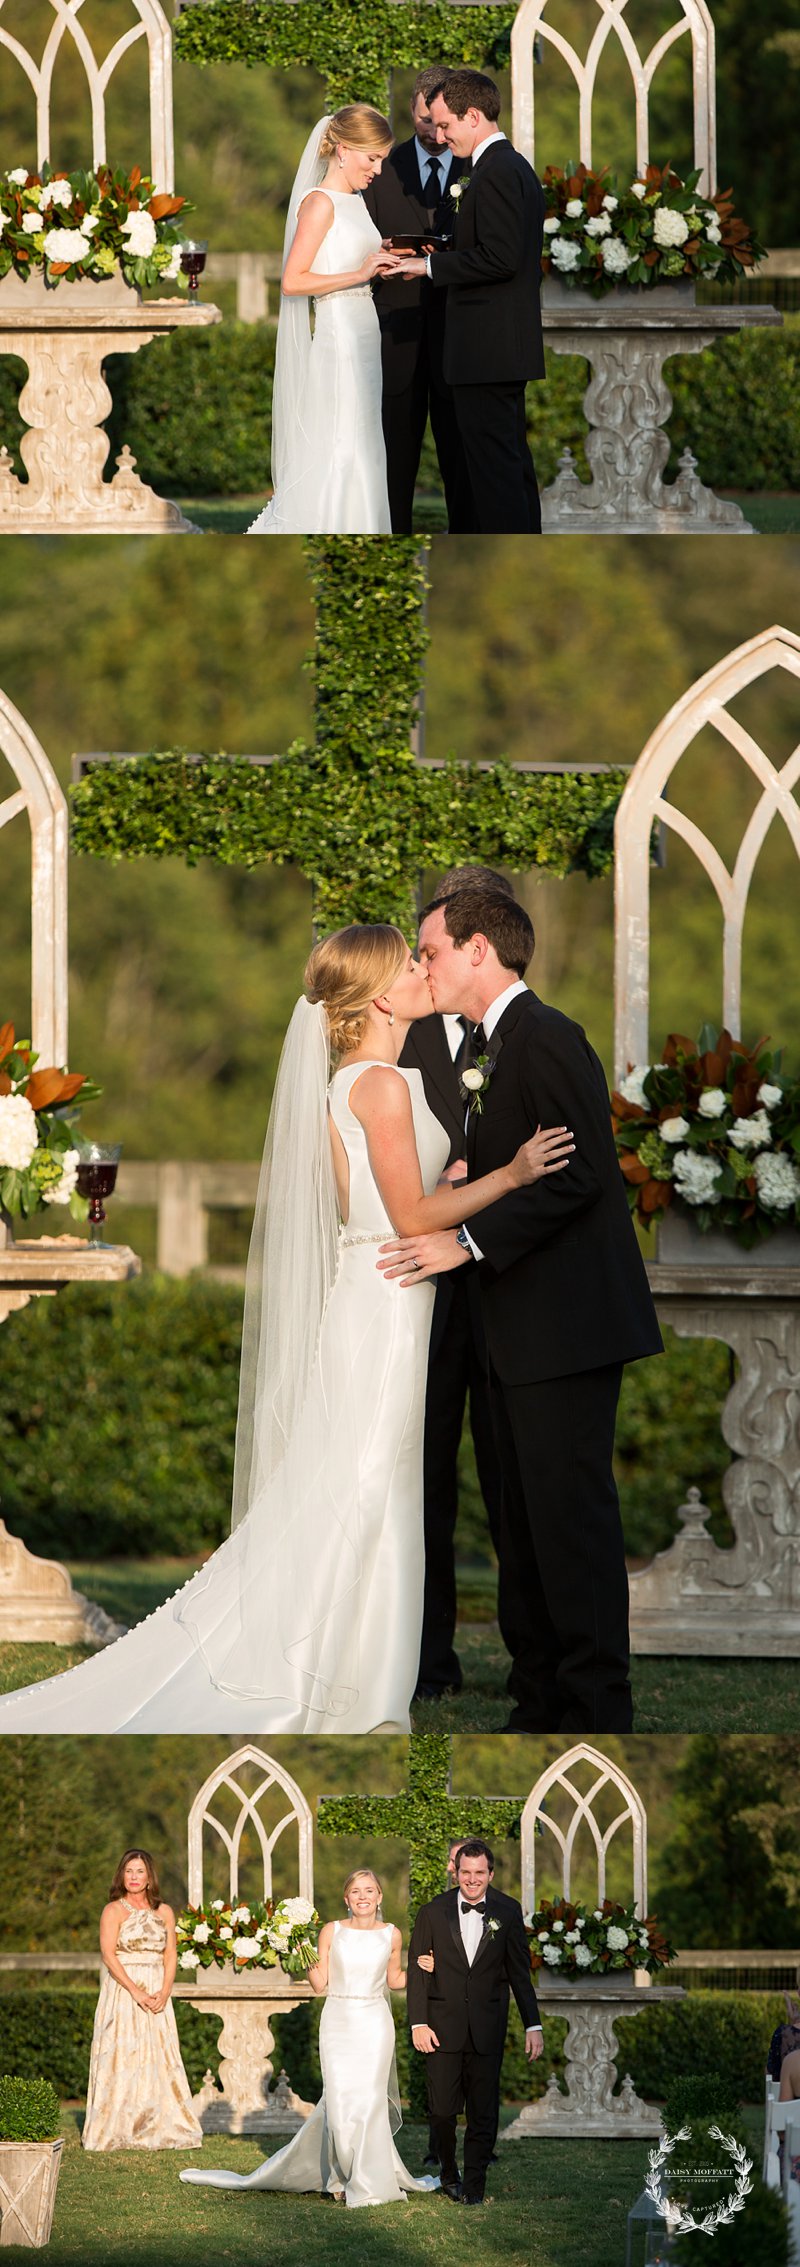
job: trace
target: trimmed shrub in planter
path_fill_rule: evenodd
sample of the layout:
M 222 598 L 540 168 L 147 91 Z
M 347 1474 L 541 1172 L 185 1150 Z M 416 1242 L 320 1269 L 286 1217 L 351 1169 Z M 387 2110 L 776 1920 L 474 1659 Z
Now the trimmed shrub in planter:
M 0 2076 L 0 2142 L 39 2142 L 52 2139 L 58 2134 L 60 2119 L 59 2098 L 51 2082 L 40 2077 L 24 2077 L 6 2074 Z
M 49 2243 L 64 2140 L 58 2136 L 60 2106 L 52 2084 L 46 2079 L 1 2075 L 0 2086 L 0 2241 L 3 2245 L 40 2248 Z

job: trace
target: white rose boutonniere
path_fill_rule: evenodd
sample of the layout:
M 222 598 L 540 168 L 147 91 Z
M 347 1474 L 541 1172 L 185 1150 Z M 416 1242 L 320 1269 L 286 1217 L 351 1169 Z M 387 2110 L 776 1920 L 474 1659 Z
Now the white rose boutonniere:
M 463 195 L 470 185 L 471 179 L 471 174 L 464 174 L 456 181 L 448 185 L 448 196 L 458 212 Z
M 475 1065 L 465 1069 L 461 1076 L 460 1085 L 462 1099 L 468 1103 L 470 1114 L 482 1114 L 484 1098 L 489 1086 L 495 1067 L 494 1059 L 483 1053 L 477 1059 Z
M 486 1932 L 488 1935 L 493 1936 L 500 1932 L 502 1924 L 497 1920 L 493 1918 L 487 1922 Z

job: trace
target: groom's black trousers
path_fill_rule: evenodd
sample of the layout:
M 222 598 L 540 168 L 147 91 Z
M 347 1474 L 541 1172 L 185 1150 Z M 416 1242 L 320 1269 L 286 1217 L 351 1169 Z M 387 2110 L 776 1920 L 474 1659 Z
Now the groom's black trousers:
M 424 337 L 408 385 L 399 391 L 383 386 L 382 419 L 387 461 L 387 480 L 393 534 L 412 534 L 415 490 L 428 415 L 430 422 L 444 488 L 448 518 L 448 533 L 474 532 L 474 512 L 464 454 L 450 389 L 438 377 L 427 342 Z
M 541 509 L 537 481 L 526 433 L 524 381 L 483 385 L 454 383 L 452 390 L 472 494 L 475 516 L 474 533 L 541 533 Z
M 615 1421 L 623 1368 L 614 1366 L 521 1385 L 504 1384 L 492 1370 L 493 1417 L 503 1474 L 500 1596 L 526 1608 L 526 1635 L 515 1656 L 509 1688 L 517 1705 L 509 1727 L 515 1730 L 607 1733 L 631 1730 L 632 1710 L 629 1680 L 628 1589 L 618 1498 L 612 1467 Z
M 498 2056 L 478 2053 L 469 2036 L 466 2045 L 457 2051 L 438 2049 L 426 2059 L 430 2124 L 443 2181 L 453 2185 L 457 2177 L 456 2146 L 456 2119 L 463 2105 L 466 2111 L 466 2130 L 464 2142 L 463 2185 L 465 2193 L 482 2197 L 497 2130 Z

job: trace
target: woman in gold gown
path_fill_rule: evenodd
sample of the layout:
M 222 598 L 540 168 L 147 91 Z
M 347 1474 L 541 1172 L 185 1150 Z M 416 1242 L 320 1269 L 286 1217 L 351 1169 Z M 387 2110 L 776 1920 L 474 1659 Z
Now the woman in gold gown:
M 87 2150 L 146 2149 L 194 2149 L 202 2146 L 202 2131 L 195 2116 L 181 2056 L 171 1998 L 177 1963 L 175 1924 L 172 1909 L 161 1900 L 153 1859 L 143 1849 L 128 1849 L 120 1860 L 101 1919 L 99 1943 L 105 1968 L 94 2023 L 83 2145 Z

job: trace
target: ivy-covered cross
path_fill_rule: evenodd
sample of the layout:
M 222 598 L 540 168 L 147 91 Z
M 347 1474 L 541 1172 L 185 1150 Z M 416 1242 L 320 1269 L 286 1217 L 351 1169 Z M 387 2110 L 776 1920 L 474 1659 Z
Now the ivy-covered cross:
M 493 1843 L 516 1836 L 525 1799 L 453 1795 L 451 1786 L 452 1744 L 450 1736 L 419 1734 L 409 1740 L 408 1785 L 393 1796 L 355 1795 L 321 1798 L 318 1807 L 318 1830 L 323 1835 L 397 1838 L 406 1843 L 409 1853 L 410 1916 L 412 1920 L 420 1906 L 440 1893 L 446 1885 L 445 1870 L 449 1844 L 454 1837 L 480 1834 Z
M 464 5 L 461 0 L 351 0 L 261 0 L 202 0 L 202 4 L 184 5 L 173 36 L 177 58 L 201 64 L 240 61 L 282 68 L 313 67 L 325 81 L 327 101 L 333 107 L 357 99 L 388 108 L 391 70 L 414 69 L 442 60 L 451 65 L 503 68 L 508 62 L 515 5 Z
M 81 775 L 73 792 L 73 839 L 76 850 L 109 859 L 178 856 L 193 865 L 204 857 L 225 864 L 294 863 L 313 886 L 317 925 L 323 932 L 353 920 L 395 920 L 409 935 L 415 923 L 419 876 L 467 859 L 525 871 L 538 867 L 560 876 L 577 869 L 592 877 L 609 871 L 613 860 L 613 820 L 627 773 L 589 764 L 585 771 L 509 764 L 428 763 L 415 744 L 426 648 L 427 545 L 412 538 L 309 538 L 306 548 L 316 600 L 315 743 L 298 742 L 274 759 L 188 754 L 170 749 L 145 756 L 79 760 Z

